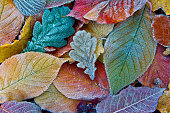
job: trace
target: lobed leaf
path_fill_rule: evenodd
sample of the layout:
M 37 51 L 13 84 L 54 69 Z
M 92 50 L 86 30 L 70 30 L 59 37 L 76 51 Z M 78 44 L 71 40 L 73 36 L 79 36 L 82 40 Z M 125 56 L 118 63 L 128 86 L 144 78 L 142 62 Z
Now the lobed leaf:
M 67 43 L 66 39 L 65 41 L 64 39 L 74 34 L 74 30 L 72 26 L 73 26 L 74 20 L 73 18 L 65 16 L 70 12 L 70 9 L 67 7 L 61 6 L 63 7 L 57 7 L 53 8 L 51 12 L 47 9 L 44 12 L 42 22 L 42 26 L 40 22 L 36 22 L 34 28 L 32 41 L 29 41 L 27 47 L 24 51 L 30 51 L 45 52 L 45 50 L 43 48 L 47 46 L 60 47 L 62 47 L 66 45 Z
M 151 20 L 151 16 L 148 11 L 146 7 L 140 10 L 134 14 L 134 15 L 123 22 L 118 24 L 109 35 L 106 41 L 105 45 L 104 62 L 106 69 L 106 71 L 110 86 L 110 90 L 116 93 L 121 89 L 134 81 L 146 71 L 152 62 L 155 54 L 156 46 L 156 42 L 154 42 L 152 35 Z
M 96 108 L 97 112 L 98 113 L 127 113 L 125 112 L 134 113 L 150 113 L 155 111 L 156 109 L 159 97 L 162 96 L 164 89 L 158 88 L 153 89 L 146 87 L 135 87 L 129 86 L 129 87 L 123 90 L 117 95 L 111 95 L 111 94 L 104 100 L 99 103 Z
M 8 59 L 3 62 L 0 66 L 0 103 L 12 100 L 16 100 L 18 101 L 38 96 L 48 89 L 49 86 L 56 77 L 60 68 L 61 65 L 69 59 L 64 59 L 55 57 L 44 53 L 27 52 L 27 53 L 15 55 Z
M 73 38 L 73 42 L 70 43 L 71 46 L 73 50 L 72 49 L 69 53 L 70 57 L 79 62 L 77 65 L 79 67 L 84 69 L 85 68 L 87 69 L 84 72 L 89 75 L 92 80 L 94 80 L 95 76 L 95 70 L 96 70 L 94 62 L 95 63 L 97 59 L 97 57 L 95 53 L 96 48 L 97 44 L 97 38 L 95 37 L 91 38 L 91 34 L 86 32 L 86 31 L 82 30 L 84 31 L 78 31 L 74 37 Z

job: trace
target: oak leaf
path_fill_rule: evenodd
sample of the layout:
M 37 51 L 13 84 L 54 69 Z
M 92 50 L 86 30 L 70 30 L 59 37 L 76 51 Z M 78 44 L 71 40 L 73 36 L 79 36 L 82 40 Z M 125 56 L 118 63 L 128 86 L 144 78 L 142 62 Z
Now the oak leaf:
M 27 52 L 27 53 L 15 55 L 4 61 L 0 66 L 0 103 L 12 100 L 16 100 L 18 101 L 38 96 L 48 89 L 48 88 L 57 75 L 61 65 L 69 59 L 65 59 L 54 57 L 54 56 L 43 53 L 33 52 Z

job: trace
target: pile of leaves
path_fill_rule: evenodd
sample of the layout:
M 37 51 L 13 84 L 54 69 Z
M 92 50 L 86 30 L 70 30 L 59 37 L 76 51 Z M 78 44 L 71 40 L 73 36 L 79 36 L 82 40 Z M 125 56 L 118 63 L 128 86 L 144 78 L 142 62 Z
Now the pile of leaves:
M 169 90 L 170 70 L 170 40 L 170 8 L 170 0 L 78 0 L 0 0 L 0 91 L 0 112 L 21 113 L 39 113 L 43 112 L 64 113 L 130 113 L 148 113 L 155 112 L 170 113 L 170 94 Z

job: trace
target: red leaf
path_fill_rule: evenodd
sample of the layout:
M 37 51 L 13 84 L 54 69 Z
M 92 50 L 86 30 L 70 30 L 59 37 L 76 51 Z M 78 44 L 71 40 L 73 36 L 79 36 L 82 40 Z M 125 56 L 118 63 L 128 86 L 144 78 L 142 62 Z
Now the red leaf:
M 107 79 L 104 65 L 98 61 L 97 60 L 96 65 L 97 69 L 95 74 L 96 76 L 93 82 L 86 73 L 85 75 L 84 72 L 84 70 L 76 66 L 76 63 L 71 64 L 67 63 L 63 64 L 62 67 L 61 67 L 57 77 L 53 82 L 57 89 L 64 95 L 69 98 L 76 99 L 82 99 L 86 100 L 98 98 L 103 98 L 107 96 L 109 92 L 109 85 Z
M 154 32 L 153 32 L 155 40 L 159 43 L 165 46 L 170 46 L 170 16 L 159 15 L 158 14 L 155 18 L 153 23 L 152 26 L 154 30 Z
M 111 94 L 104 100 L 99 103 L 96 108 L 97 112 L 98 113 L 133 113 L 150 113 L 155 111 L 157 106 L 159 97 L 163 94 L 164 89 L 158 88 L 154 88 L 154 89 L 146 87 L 133 87 L 131 86 L 123 90 L 117 95 L 111 95 Z
M 100 23 L 116 23 L 124 20 L 130 16 L 133 15 L 134 12 L 140 9 L 146 4 L 147 0 L 75 0 L 75 4 L 73 8 L 68 16 L 70 16 L 75 17 L 75 18 L 80 20 L 86 23 L 88 23 L 88 20 L 92 20 L 96 21 Z
M 142 84 L 146 86 L 153 87 L 155 86 L 164 88 L 168 87 L 169 82 L 170 74 L 169 75 L 170 71 L 169 69 L 170 65 L 170 57 L 168 56 L 163 56 L 163 53 L 166 48 L 162 46 L 159 44 L 158 44 L 155 57 L 153 62 L 145 73 L 140 77 L 138 79 Z
M 0 112 L 3 113 L 27 113 L 25 112 L 30 113 L 42 113 L 40 107 L 39 107 L 36 105 L 32 103 L 28 102 L 19 102 L 13 101 L 10 101 L 3 103 L 0 108 Z

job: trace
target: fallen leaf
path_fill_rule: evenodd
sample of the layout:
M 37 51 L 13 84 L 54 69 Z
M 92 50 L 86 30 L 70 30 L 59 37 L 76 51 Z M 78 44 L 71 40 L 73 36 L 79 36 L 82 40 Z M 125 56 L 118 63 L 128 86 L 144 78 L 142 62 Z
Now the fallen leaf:
M 0 107 L 0 112 L 3 113 L 27 113 L 25 112 L 30 113 L 42 113 L 41 110 L 41 108 L 33 103 L 27 102 L 21 102 L 11 101 L 7 101 L 9 102 L 2 103 Z
M 170 82 L 169 84 L 168 87 L 169 85 L 169 90 L 168 91 L 164 91 L 163 95 L 159 98 L 158 103 L 157 109 L 162 113 L 169 113 L 170 111 Z M 170 78 L 169 79 L 170 81 Z
M 46 0 L 13 0 L 14 3 L 20 11 L 21 12 L 23 12 L 21 13 L 27 16 L 34 15 L 39 13 L 42 12 L 40 11 L 44 9 L 46 2 Z
M 73 9 L 68 16 L 70 16 L 75 17 L 75 18 L 80 20 L 86 23 L 88 23 L 88 20 L 92 20 L 97 22 L 100 23 L 115 23 L 120 22 L 126 19 L 130 16 L 133 15 L 134 12 L 140 9 L 146 4 L 147 0 L 94 0 L 75 0 L 75 3 Z
M 16 37 L 18 35 L 21 28 L 22 24 L 24 20 L 24 17 L 17 8 L 12 2 L 9 2 L 5 0 L 0 0 L 0 46 L 6 43 L 10 44 Z M 13 0 L 9 0 L 11 1 Z
M 16 100 L 18 101 L 38 96 L 48 89 L 49 86 L 56 77 L 60 68 L 61 65 L 69 59 L 63 59 L 55 57 L 54 56 L 43 53 L 33 52 L 27 52 L 27 53 L 15 55 L 4 61 L 0 66 L 0 103 L 12 100 Z
M 61 68 L 56 78 L 53 82 L 57 89 L 64 95 L 69 98 L 74 99 L 78 99 L 89 100 L 97 98 L 103 98 L 107 96 L 109 92 L 109 87 L 106 75 L 105 68 L 103 64 L 97 61 L 96 64 L 97 69 L 95 73 L 96 76 L 93 82 L 86 73 L 85 75 L 84 72 L 84 70 L 76 66 L 76 63 L 71 64 L 67 63 L 64 63 Z
M 157 106 L 159 97 L 162 96 L 164 89 L 159 88 L 151 89 L 153 88 L 143 87 L 135 87 L 129 86 L 129 87 L 123 90 L 117 95 L 111 95 L 111 94 L 104 100 L 99 103 L 96 108 L 97 112 L 98 113 L 133 113 L 150 113 L 155 111 Z
M 28 40 L 30 40 L 32 36 L 32 29 L 33 29 L 32 25 L 34 22 L 33 18 L 31 15 L 26 21 L 24 26 L 22 30 L 21 31 L 21 35 L 19 36 L 19 40 L 13 40 L 15 41 L 11 44 L 5 44 L 1 46 L 0 47 L 0 63 L 1 63 L 6 59 L 12 56 L 13 55 L 21 53 L 23 50 L 24 49 L 26 48 Z
M 121 89 L 126 86 L 133 82 L 146 71 L 152 62 L 155 54 L 156 48 L 156 43 L 153 39 L 152 33 L 151 22 L 151 15 L 149 15 L 148 8 L 144 7 L 133 15 L 133 16 L 129 18 L 123 22 L 118 24 L 108 36 L 104 47 L 105 49 L 104 56 L 104 62 L 106 69 L 106 71 L 110 86 L 110 90 L 116 93 Z
M 76 100 L 70 99 L 66 97 L 61 93 L 57 90 L 53 84 L 51 84 L 47 90 L 42 94 L 39 96 L 35 98 L 35 102 L 43 109 L 45 109 L 54 113 L 61 113 L 59 112 L 66 113 L 76 113 L 76 109 L 78 104 L 79 104 L 80 101 Z
M 87 69 L 84 72 L 89 75 L 92 80 L 94 80 L 95 76 L 95 69 L 96 71 L 95 63 L 97 59 L 97 57 L 95 53 L 95 52 L 97 45 L 97 39 L 96 37 L 92 37 L 91 39 L 91 34 L 86 32 L 85 30 L 81 31 L 78 31 L 74 37 L 73 38 L 73 42 L 70 43 L 71 46 L 73 50 L 72 49 L 69 53 L 69 56 L 76 61 L 80 62 L 76 65 L 79 67 L 84 69 L 85 68 Z
M 163 53 L 164 56 L 166 56 L 170 55 L 170 47 L 167 47 L 165 51 Z
M 42 26 L 40 22 L 36 22 L 34 28 L 33 32 L 33 36 L 32 41 L 29 41 L 27 45 L 27 48 L 23 51 L 25 52 L 30 51 L 45 52 L 45 50 L 43 48 L 47 46 L 60 47 L 62 47 L 66 45 L 67 43 L 67 41 L 63 39 L 66 38 L 74 34 L 74 30 L 75 31 L 72 26 L 74 22 L 74 19 L 66 16 L 70 11 L 71 10 L 67 7 L 61 6 L 63 7 L 57 7 L 53 8 L 51 12 L 49 11 L 51 10 L 46 9 L 44 12 L 42 22 Z
M 161 7 L 162 7 L 167 15 L 170 15 L 170 1 L 168 0 L 149 0 L 152 4 L 152 10 L 154 11 L 160 8 Z
M 166 48 L 158 44 L 156 52 L 154 59 L 152 63 L 146 72 L 140 77 L 137 79 L 144 85 L 150 87 L 154 87 L 154 86 L 163 88 L 167 88 L 169 83 L 170 73 L 169 75 L 170 71 L 169 69 L 170 65 L 170 57 L 168 56 L 164 56 L 163 53 L 165 49 Z
M 45 8 L 51 8 L 63 5 L 74 1 L 75 0 L 46 0 L 46 3 Z
M 154 21 L 152 25 L 153 29 L 153 31 L 154 39 L 159 43 L 164 46 L 168 46 L 166 47 L 170 46 L 170 16 L 158 15 L 156 15 Z

